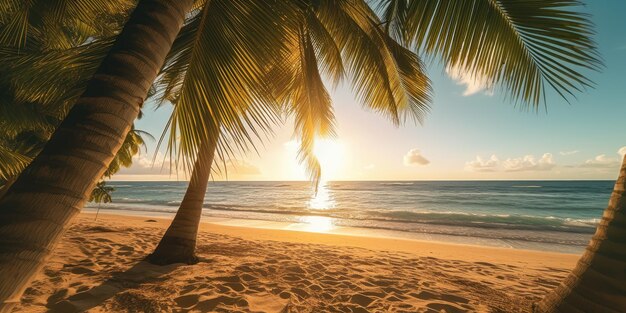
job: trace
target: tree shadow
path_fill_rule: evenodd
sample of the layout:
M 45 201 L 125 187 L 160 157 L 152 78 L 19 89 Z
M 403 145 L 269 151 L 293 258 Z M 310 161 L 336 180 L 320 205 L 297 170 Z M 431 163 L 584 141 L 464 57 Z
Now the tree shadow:
M 61 300 L 53 298 L 48 300 L 47 308 L 49 313 L 64 313 L 81 312 L 86 311 L 99 305 L 111 298 L 129 289 L 136 288 L 145 283 L 162 281 L 166 279 L 165 275 L 186 264 L 175 264 L 163 266 L 155 265 L 148 263 L 143 260 L 124 271 L 118 272 L 114 272 L 111 277 L 106 280 L 99 285 L 82 292 L 77 293 L 65 299 Z

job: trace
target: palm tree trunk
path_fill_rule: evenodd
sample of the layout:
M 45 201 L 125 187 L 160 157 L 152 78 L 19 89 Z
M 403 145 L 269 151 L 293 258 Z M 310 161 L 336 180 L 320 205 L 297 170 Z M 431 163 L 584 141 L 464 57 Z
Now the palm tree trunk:
M 85 91 L 42 151 L 22 173 L 0 201 L 0 313 L 9 312 L 18 302 L 28 284 L 42 267 L 72 218 L 79 213 L 94 187 L 119 149 L 138 114 L 149 88 L 155 79 L 192 4 L 193 0 L 141 0 L 98 70 L 89 82 Z
M 163 265 L 178 263 L 194 264 L 198 262 L 198 258 L 195 254 L 196 240 L 204 201 L 218 139 L 219 133 L 215 132 L 213 138 L 202 144 L 197 156 L 192 173 L 189 185 L 179 208 L 171 224 L 167 230 L 153 253 L 145 259 L 152 264 Z
M 16 179 L 16 177 L 10 177 L 6 182 L 0 189 L 0 200 L 5 195 L 11 186 L 12 186 Z
M 585 252 L 569 276 L 553 291 L 533 307 L 533 312 L 553 312 L 574 313 L 578 312 L 611 313 L 626 312 L 626 197 L 625 193 L 626 177 L 626 155 L 623 162 L 610 200 L 596 231 Z

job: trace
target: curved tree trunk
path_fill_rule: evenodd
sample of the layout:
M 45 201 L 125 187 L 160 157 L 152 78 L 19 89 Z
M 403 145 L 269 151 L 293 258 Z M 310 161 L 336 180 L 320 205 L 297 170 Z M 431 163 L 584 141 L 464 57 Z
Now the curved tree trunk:
M 626 175 L 626 155 L 623 163 L 610 200 L 596 231 L 585 252 L 572 272 L 558 287 L 533 307 L 533 312 L 552 312 L 575 313 L 579 312 L 610 313 L 626 312 L 626 197 L 625 193 Z
M 116 42 L 87 86 L 85 91 L 42 151 L 22 173 L 0 201 L 0 313 L 9 312 L 18 302 L 29 282 L 42 267 L 72 218 L 80 211 L 97 181 L 102 175 L 120 147 L 138 114 L 149 88 L 156 77 L 193 1 L 189 0 L 141 0 L 118 37 Z
M 5 184 L 5 185 L 0 188 L 0 200 L 5 195 L 11 186 L 12 186 L 16 179 L 16 177 L 12 177 L 8 179 L 8 180 Z
M 215 136 L 201 146 L 195 163 L 189 185 L 179 208 L 172 222 L 153 253 L 145 259 L 152 264 L 163 265 L 177 263 L 195 264 L 199 261 L 195 254 L 196 240 L 206 191 L 216 148 L 218 134 L 216 131 Z

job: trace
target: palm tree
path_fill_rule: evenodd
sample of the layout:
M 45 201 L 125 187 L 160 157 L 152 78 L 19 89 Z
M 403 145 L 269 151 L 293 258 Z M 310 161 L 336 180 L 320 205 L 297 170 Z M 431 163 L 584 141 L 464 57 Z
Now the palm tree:
M 312 152 L 315 136 L 332 134 L 333 120 L 332 107 L 318 68 L 327 68 L 333 83 L 337 84 L 343 75 L 343 62 L 357 62 L 371 70 L 365 73 L 357 72 L 355 67 L 347 72 L 354 73 L 354 84 L 367 92 L 364 98 L 370 106 L 387 114 L 397 123 L 408 110 L 418 119 L 426 111 L 430 87 L 417 56 L 407 50 L 380 31 L 374 31 L 378 22 L 376 15 L 370 10 L 362 11 L 362 7 L 352 14 L 339 6 L 321 9 L 308 2 L 297 8 L 286 43 L 288 48 L 280 63 L 267 67 L 271 59 L 255 58 L 257 67 L 266 69 L 266 73 L 259 73 L 259 81 L 246 89 L 264 93 L 256 97 L 261 102 L 282 102 L 284 111 L 297 117 L 297 132 L 302 139 L 302 157 L 309 167 L 314 179 L 319 178 L 320 168 Z M 167 264 L 181 262 L 192 264 L 198 260 L 195 254 L 196 239 L 206 190 L 215 154 L 223 155 L 228 147 L 223 147 L 228 138 L 219 138 L 221 124 L 209 125 L 204 122 L 204 127 L 216 129 L 214 137 L 204 138 L 196 157 L 189 186 L 175 217 L 156 249 L 146 260 L 156 264 Z M 189 123 L 180 118 L 184 106 L 193 105 L 199 107 L 198 103 L 180 103 L 186 99 L 218 99 L 206 103 L 212 112 L 220 112 L 222 106 L 235 106 L 241 108 L 238 118 L 246 120 L 251 114 L 256 125 L 267 126 L 264 117 L 271 121 L 272 114 L 259 114 L 249 111 L 258 107 L 244 107 L 255 99 L 241 101 L 216 93 L 211 97 L 197 96 L 193 93 L 202 93 L 197 88 L 185 90 L 185 86 L 224 85 L 219 74 L 223 69 L 219 67 L 203 67 L 207 74 L 201 79 L 195 74 L 202 66 L 197 59 L 178 58 L 166 63 L 163 82 L 164 96 L 176 103 L 172 124 Z M 230 42 L 222 42 L 215 32 L 218 26 L 207 29 L 196 29 L 191 22 L 181 33 L 181 37 L 196 37 L 186 48 L 175 43 L 171 53 L 177 55 L 189 50 L 202 49 L 204 58 L 212 52 L 202 40 L 209 40 L 222 50 Z M 327 15 L 334 10 L 342 10 L 344 27 L 333 28 L 322 23 L 321 19 L 328 23 L 332 17 Z M 341 57 L 339 46 L 346 46 L 349 34 L 356 31 L 364 36 L 352 44 L 346 60 Z M 205 18 L 219 23 L 219 17 L 230 15 L 220 11 L 228 8 L 211 7 Z M 232 127 L 227 127 L 230 137 L 246 138 L 246 129 L 239 127 L 234 131 Z M 258 44 L 249 47 L 250 51 L 234 50 L 239 54 L 258 55 Z M 247 65 L 223 62 L 227 68 L 243 68 Z M 178 136 L 175 128 L 170 138 L 170 143 Z M 262 112 L 274 113 L 272 108 L 263 107 Z M 285 16 L 274 15 L 278 24 Z M 208 34 L 197 33 L 193 36 L 186 33 L 191 30 Z M 221 60 L 218 54 L 210 57 L 214 60 Z M 180 132 L 197 127 L 182 127 Z M 229 99 L 227 103 L 221 104 L 219 99 Z M 219 139 L 222 143 L 222 150 L 218 149 Z M 255 28 L 255 23 L 244 27 Z M 392 87 L 387 80 L 397 84 Z M 219 121 L 213 117 L 209 122 Z M 264 86 L 271 81 L 273 86 Z M 380 50 L 374 47 L 382 44 Z M 237 82 L 241 86 L 247 82 Z M 269 57 L 276 57 L 273 52 Z
M 569 11 L 569 6 L 575 4 L 552 1 L 522 4 L 504 1 L 495 4 L 483 1 L 467 2 L 463 3 L 428 1 L 418 2 L 388 1 L 383 15 L 388 19 L 383 23 L 385 32 L 412 43 L 427 53 L 440 54 L 447 64 L 488 79 L 491 83 L 502 82 L 513 98 L 532 105 L 537 109 L 544 95 L 544 84 L 548 84 L 563 97 L 575 90 L 580 91 L 591 83 L 583 74 L 563 65 L 578 66 L 596 70 L 599 63 L 593 42 L 589 39 L 591 26 L 585 16 Z M 318 73 L 318 61 L 322 68 L 331 71 L 331 77 L 336 78 L 342 76 L 342 61 L 338 54 L 345 46 L 337 44 L 331 36 L 315 38 L 317 44 L 324 46 L 314 52 L 327 54 L 318 58 L 313 52 L 310 35 L 313 30 L 321 31 L 326 35 L 328 30 L 316 20 L 322 10 L 317 6 L 311 21 L 298 31 L 298 54 L 286 64 L 297 64 L 293 71 L 308 72 L 298 78 L 312 81 L 297 81 L 298 75 L 293 75 L 290 87 L 293 93 L 303 97 L 288 101 L 292 107 L 288 109 L 296 116 L 296 125 L 302 139 L 303 161 L 307 162 L 313 178 L 319 177 L 319 166 L 310 153 L 315 135 L 332 133 L 332 112 L 328 98 Z M 194 167 L 193 177 L 185 197 L 193 195 L 195 206 L 182 205 L 172 224 L 151 258 L 152 262 L 161 263 L 175 262 L 174 253 L 183 253 L 185 260 L 195 261 L 193 252 L 206 184 L 197 183 L 198 167 Z M 536 307 L 548 311 L 555 310 L 558 301 L 565 293 L 558 290 Z M 199 164 L 211 164 L 214 149 L 207 149 L 205 161 Z M 394 105 L 398 103 L 392 103 L 384 112 L 391 115 L 394 122 Z M 582 274 L 588 267 L 583 261 L 575 271 Z M 616 304 L 609 304 L 617 308 L 623 305 L 623 297 L 618 297 Z M 462 21 L 451 28 L 447 24 L 449 20 Z M 578 280 L 569 278 L 569 289 Z M 570 18 L 567 22 L 559 20 L 557 16 Z M 423 88 L 428 85 L 423 83 L 412 85 Z M 204 170 L 204 177 L 208 179 L 210 171 Z M 394 42 L 390 42 L 392 47 L 403 48 Z M 572 311 L 573 306 L 564 306 L 566 311 Z M 415 77 L 421 72 L 417 71 L 407 77 Z M 535 19 L 524 19 L 522 13 Z M 202 148 L 197 160 L 202 158 Z M 601 294 L 596 294 L 598 299 L 603 299 Z M 600 309 L 596 305 L 588 309 Z M 439 36 L 444 32 L 450 35 Z M 615 286 L 607 282 L 606 286 Z M 409 59 L 414 57 L 407 53 Z M 179 240 L 183 236 L 187 239 Z
M 555 289 L 533 306 L 533 311 L 537 313 L 550 312 L 585 312 L 612 313 L 623 312 L 626 307 L 626 205 L 626 156 L 625 156 L 608 205 L 598 226 L 586 250 L 568 277 Z
M 292 23 L 295 6 L 289 1 L 265 2 L 243 1 L 234 6 L 229 1 L 214 1 L 203 7 L 202 11 L 183 28 L 171 51 L 161 75 L 162 79 L 157 84 L 161 101 L 168 100 L 176 105 L 168 125 L 170 132 L 168 146 L 171 152 L 182 156 L 187 167 L 192 172 L 189 186 L 175 217 L 156 249 L 146 260 L 156 264 L 167 264 L 181 262 L 193 264 L 197 261 L 195 251 L 197 232 L 208 181 L 211 174 L 214 157 L 224 160 L 233 154 L 235 150 L 244 151 L 250 147 L 251 139 L 269 131 L 271 126 L 278 122 L 279 109 L 269 87 L 265 70 L 268 64 L 273 64 L 285 49 L 286 29 Z M 259 24 L 274 25 L 260 37 L 257 31 Z M 239 30 L 226 37 L 232 28 Z M 178 147 L 177 138 L 182 138 Z
M 167 1 L 142 0 L 135 9 L 104 60 L 88 84 L 85 91 L 41 152 L 20 175 L 0 201 L 0 312 L 8 312 L 15 306 L 32 277 L 39 271 L 71 219 L 78 213 L 89 196 L 98 179 L 102 176 L 124 140 L 140 110 L 144 99 L 192 5 L 192 0 Z
M 104 181 L 102 181 L 98 183 L 97 182 L 96 186 L 91 193 L 89 199 L 90 202 L 101 203 L 108 203 L 112 202 L 112 198 L 111 193 L 115 191 L 116 190 L 112 187 L 108 186 L 107 187 Z
M 427 110 L 429 85 L 418 57 L 393 39 L 389 34 L 393 32 L 400 41 L 417 44 L 434 40 L 429 33 L 418 34 L 416 20 L 424 24 L 431 21 L 417 15 L 425 9 L 417 6 L 415 2 L 389 1 L 384 8 L 387 22 L 382 22 L 363 1 L 337 1 L 305 2 L 300 3 L 298 21 L 294 26 L 290 52 L 270 73 L 278 99 L 286 104 L 285 110 L 295 117 L 296 133 L 301 140 L 300 160 L 306 164 L 313 180 L 318 180 L 321 174 L 318 162 L 312 154 L 315 137 L 332 135 L 334 120 L 330 99 L 321 78 L 320 69 L 333 84 L 337 84 L 346 72 L 350 72 L 353 84 L 364 103 L 369 107 L 387 116 L 397 125 L 409 115 L 419 121 Z M 540 97 L 533 98 L 527 95 L 543 95 L 543 85 L 537 82 L 544 80 L 557 88 L 561 75 L 553 74 L 553 68 L 562 72 L 563 67 L 552 63 L 567 61 L 562 58 L 526 59 L 526 64 L 518 60 L 520 55 L 534 53 L 533 48 L 546 49 L 531 40 L 534 45 L 505 43 L 501 37 L 526 35 L 517 29 L 528 25 L 502 25 L 493 14 L 478 21 L 472 16 L 460 25 L 465 25 L 479 22 L 495 24 L 485 30 L 492 38 L 481 39 L 489 49 L 493 49 L 503 61 L 516 61 L 519 68 L 508 71 L 507 75 L 518 75 L 513 78 L 499 73 L 486 62 L 480 64 L 456 63 L 454 58 L 447 59 L 448 64 L 456 66 L 473 66 L 471 70 L 495 81 L 501 79 L 506 83 L 515 84 L 514 88 L 526 92 L 513 95 L 526 102 L 538 104 Z M 207 169 L 200 170 L 198 166 L 211 167 L 217 138 L 209 138 L 213 148 L 202 144 L 192 174 L 192 179 L 174 220 L 154 252 L 148 259 L 151 263 L 164 264 L 179 262 L 192 263 L 197 260 L 194 254 L 195 240 L 200 220 L 206 184 L 211 172 Z M 183 61 L 171 63 L 166 69 L 168 90 L 174 89 L 173 85 L 189 79 L 183 72 L 190 64 Z M 590 51 L 580 51 L 577 58 L 589 62 L 590 67 L 594 67 L 593 46 L 584 35 L 570 37 L 574 43 Z M 432 54 L 440 51 L 448 55 L 455 53 L 480 60 L 481 56 L 474 55 L 463 46 L 426 51 Z M 570 78 L 584 86 L 589 82 L 575 71 L 571 71 Z M 573 17 L 579 23 L 571 27 L 586 31 L 586 20 Z M 556 40 L 567 40 L 562 30 L 554 33 Z M 492 7 L 491 11 L 505 12 L 508 7 Z M 482 6 L 474 9 L 488 11 L 483 1 Z M 438 17 L 440 11 L 426 12 Z M 361 40 L 355 40 L 353 34 L 360 34 Z M 555 10 L 554 17 L 564 12 Z M 454 20 L 459 19 L 458 15 L 449 17 Z M 548 69 L 542 74 L 541 67 Z M 508 17 L 500 15 L 501 20 Z
M 5 30 L 18 27 L 17 31 L 3 33 L 2 42 L 5 46 L 1 53 L 0 67 L 4 68 L 0 82 L 0 159 L 4 160 L 0 166 L 0 198 L 7 191 L 19 174 L 43 148 L 55 129 L 62 121 L 84 88 L 85 83 L 95 71 L 103 53 L 102 43 L 85 44 L 88 38 L 107 38 L 119 30 L 124 22 L 118 21 L 128 14 L 128 0 L 118 0 L 107 3 L 80 3 L 60 1 L 54 3 L 43 0 L 34 0 L 29 2 L 0 3 L 4 8 Z M 122 146 L 109 166 L 103 177 L 110 177 L 122 168 L 131 166 L 133 157 L 144 144 L 143 136 L 152 137 L 147 133 L 133 128 L 126 137 Z M 55 77 L 55 86 L 41 86 L 23 80 L 38 76 L 25 73 L 40 72 L 48 72 Z M 86 58 L 83 54 L 90 50 L 96 57 Z M 106 182 L 102 181 L 98 185 L 102 191 Z M 99 17 L 100 21 L 92 20 L 93 15 Z M 102 197 L 97 197 L 92 200 L 99 202 Z M 25 18 L 27 22 L 15 22 Z
M 332 8 L 342 9 L 335 12 L 330 10 L 320 20 L 330 34 L 337 32 L 340 44 L 334 50 L 347 55 L 354 53 L 358 57 L 346 59 L 358 94 L 371 107 L 382 112 L 394 111 L 385 104 L 394 103 L 412 104 L 415 100 L 402 95 L 403 79 L 416 79 L 411 72 L 400 72 L 401 77 L 395 77 L 384 69 L 406 64 L 411 58 L 404 48 L 410 44 L 428 55 L 439 56 L 445 64 L 485 78 L 516 100 L 539 107 L 547 84 L 564 96 L 591 84 L 578 69 L 595 68 L 598 64 L 595 47 L 590 39 L 591 26 L 586 16 L 570 9 L 577 1 L 548 0 L 544 1 L 483 0 L 469 1 L 415 1 L 393 0 L 381 1 L 380 11 L 384 20 L 372 19 L 371 9 L 364 1 L 352 0 L 312 1 L 307 7 Z M 27 283 L 42 264 L 70 219 L 79 211 L 95 183 L 105 170 L 129 129 L 191 5 L 191 1 L 174 1 L 142 0 L 136 9 L 83 95 L 41 153 L 20 176 L 0 202 L 0 312 L 8 310 L 19 298 Z M 245 134 L 233 131 L 254 123 L 254 119 L 238 118 L 248 113 L 219 95 L 225 94 L 237 97 L 233 91 L 242 91 L 235 76 L 255 77 L 264 72 L 253 60 L 241 59 L 231 64 L 247 64 L 245 68 L 234 67 L 225 73 L 221 84 L 186 87 L 200 90 L 177 103 L 172 129 L 178 129 L 181 135 L 180 154 L 192 160 L 197 157 L 201 146 L 220 129 L 230 141 L 246 142 Z M 293 25 L 289 14 L 280 19 L 272 19 L 274 12 L 258 20 L 254 33 L 285 33 L 298 39 L 300 53 L 310 59 L 312 55 L 333 47 L 327 40 L 319 42 L 306 37 L 312 30 L 299 24 Z M 239 28 L 248 16 L 241 13 L 224 17 L 221 36 L 239 36 Z M 218 115 L 202 104 L 216 100 L 232 118 L 211 120 Z M 322 131 L 321 123 L 303 120 L 301 135 L 306 140 L 317 133 L 308 127 Z M 291 88 L 278 88 L 277 98 L 292 104 L 299 92 Z M 273 42 L 274 37 L 261 35 L 248 44 L 260 44 L 259 49 L 281 45 L 281 41 Z M 323 88 L 316 87 L 314 94 L 305 89 L 312 104 L 326 103 Z M 374 80 L 381 80 L 393 93 L 383 92 L 387 100 L 363 85 L 380 85 Z M 312 87 L 320 82 L 312 70 L 300 68 Z M 387 67 L 381 68 L 379 62 L 366 62 L 376 49 Z M 321 106 L 302 116 L 329 116 Z M 200 59 L 199 68 L 214 65 L 213 59 Z M 358 31 L 346 36 L 338 30 L 347 26 Z M 294 72 L 288 71 L 286 86 L 293 86 Z M 275 8 L 294 5 L 291 1 L 277 1 Z M 210 0 L 204 9 L 225 3 Z M 304 155 L 312 141 L 302 140 Z M 315 162 L 309 161 L 309 167 L 316 178 Z M 196 49 L 194 53 L 176 57 L 190 57 L 204 52 Z M 217 25 L 208 19 L 200 26 Z M 393 38 L 402 45 L 391 44 L 388 38 Z M 220 55 L 229 51 L 215 48 Z M 333 65 L 322 71 L 341 68 Z M 279 58 L 290 54 L 276 53 Z M 362 44 L 370 39 L 375 44 Z M 270 68 L 282 66 L 269 63 Z M 199 74 L 211 72 L 198 69 Z

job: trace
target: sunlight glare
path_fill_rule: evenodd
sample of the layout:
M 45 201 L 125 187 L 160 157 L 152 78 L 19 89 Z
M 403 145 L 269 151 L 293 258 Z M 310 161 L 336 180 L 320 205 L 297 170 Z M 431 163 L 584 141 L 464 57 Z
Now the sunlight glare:
M 320 216 L 304 216 L 300 218 L 300 222 L 307 224 L 302 230 L 313 232 L 327 232 L 334 228 L 332 218 L 328 217 Z
M 328 182 L 322 181 L 319 186 L 317 194 L 314 194 L 311 198 L 309 202 L 309 208 L 314 209 L 320 210 L 324 210 L 331 209 L 335 207 L 335 202 L 333 197 L 329 189 Z
M 322 170 L 322 181 L 327 181 L 336 178 L 342 166 L 344 154 L 344 148 L 342 144 L 335 140 L 322 138 L 316 138 L 315 142 L 314 151 L 313 151 L 319 162 Z

